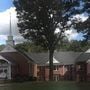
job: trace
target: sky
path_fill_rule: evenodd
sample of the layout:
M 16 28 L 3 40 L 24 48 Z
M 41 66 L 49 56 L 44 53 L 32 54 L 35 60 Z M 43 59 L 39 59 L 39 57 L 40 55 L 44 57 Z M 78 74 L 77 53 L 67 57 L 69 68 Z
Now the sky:
M 15 42 L 16 43 L 20 43 L 24 41 L 25 41 L 21 35 L 20 35 L 17 25 L 18 19 L 16 17 L 16 13 L 15 8 L 12 1 L 14 0 L 0 0 L 0 46 L 2 44 L 6 44 L 7 37 L 9 34 L 10 26 L 9 28 L 10 24 L 10 12 L 11 14 L 11 21 L 12 25 L 11 23 L 12 29 L 12 34 L 14 38 Z M 68 30 L 66 33 L 66 34 L 69 39 L 69 41 L 73 39 L 82 40 L 83 38 L 82 39 L 82 34 L 80 33 L 79 35 L 75 30 L 71 29 L 73 30 Z M 87 19 L 86 15 L 87 17 L 86 13 L 83 14 L 74 16 L 76 17 L 74 18 L 77 18 L 82 17 L 83 19 L 81 20 L 85 21 Z
M 13 6 L 12 0 L 0 0 L 0 12 L 2 12 L 10 8 L 10 7 L 14 7 Z

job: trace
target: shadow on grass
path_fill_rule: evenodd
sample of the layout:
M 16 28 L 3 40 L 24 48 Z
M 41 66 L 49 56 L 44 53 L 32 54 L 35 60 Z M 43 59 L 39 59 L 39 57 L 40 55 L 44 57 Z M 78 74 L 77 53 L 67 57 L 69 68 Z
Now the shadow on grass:
M 90 90 L 90 82 L 78 82 L 80 83 L 76 83 L 76 85 L 78 88 L 78 90 Z
M 77 82 L 67 81 L 61 81 L 57 82 L 30 82 L 18 83 L 14 83 L 8 84 L 2 87 L 0 87 L 0 90 L 90 90 L 90 83 L 89 82 L 75 83 Z

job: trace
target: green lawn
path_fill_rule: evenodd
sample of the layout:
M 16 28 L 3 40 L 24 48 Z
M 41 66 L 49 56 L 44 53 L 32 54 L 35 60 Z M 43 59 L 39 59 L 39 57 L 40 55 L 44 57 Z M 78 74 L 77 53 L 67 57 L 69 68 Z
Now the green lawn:
M 90 83 L 81 83 L 69 82 L 63 81 L 61 82 L 31 82 L 19 83 L 5 84 L 7 85 L 0 84 L 0 90 L 90 90 Z

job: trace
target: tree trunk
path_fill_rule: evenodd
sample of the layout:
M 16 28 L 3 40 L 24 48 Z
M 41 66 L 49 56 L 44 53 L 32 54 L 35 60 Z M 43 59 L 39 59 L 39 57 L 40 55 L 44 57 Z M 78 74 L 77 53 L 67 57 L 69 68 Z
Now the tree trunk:
M 49 80 L 52 81 L 53 81 L 53 56 L 54 52 L 55 51 L 51 50 L 49 52 Z

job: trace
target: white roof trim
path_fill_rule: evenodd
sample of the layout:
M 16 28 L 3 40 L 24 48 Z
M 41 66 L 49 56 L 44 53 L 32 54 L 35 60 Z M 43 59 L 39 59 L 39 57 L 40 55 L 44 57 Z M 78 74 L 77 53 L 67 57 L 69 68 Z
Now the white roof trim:
M 53 62 L 54 64 L 59 63 L 61 63 L 53 57 Z M 49 61 L 47 61 L 46 64 L 49 64 Z
M 89 60 L 88 58 L 87 63 L 90 63 L 90 59 Z
M 7 45 L 5 47 L 1 52 L 17 52 L 17 50 L 12 47 L 13 46 Z
M 90 48 L 85 52 L 86 53 L 90 53 Z
M 6 59 L 2 56 L 0 54 L 0 60 L 4 60 L 10 64 L 12 63 Z

